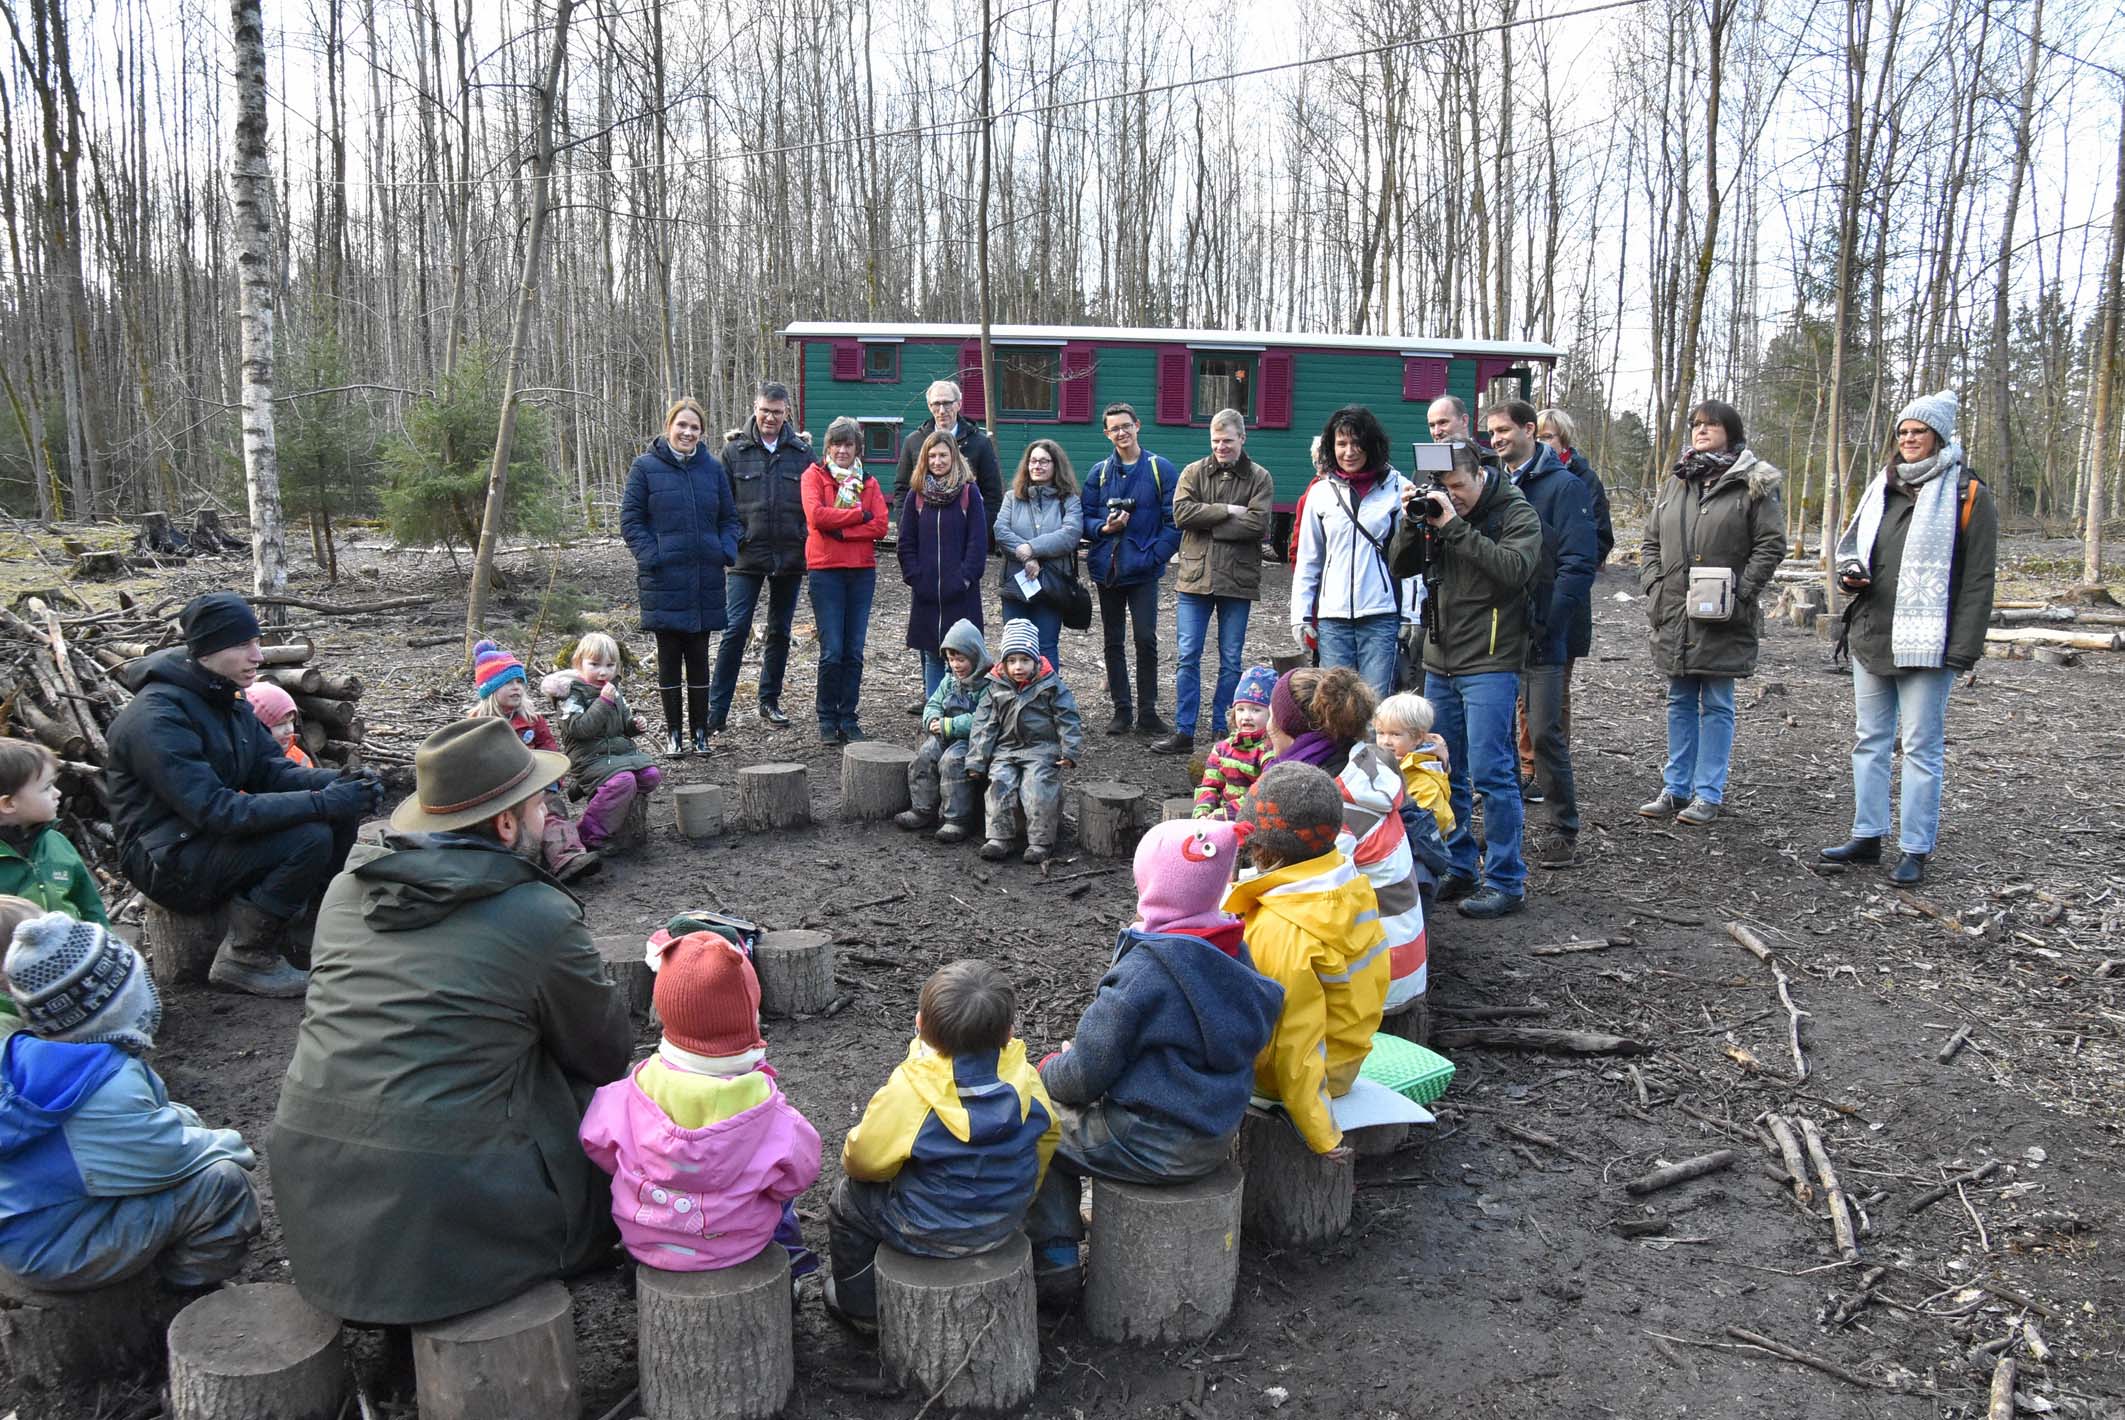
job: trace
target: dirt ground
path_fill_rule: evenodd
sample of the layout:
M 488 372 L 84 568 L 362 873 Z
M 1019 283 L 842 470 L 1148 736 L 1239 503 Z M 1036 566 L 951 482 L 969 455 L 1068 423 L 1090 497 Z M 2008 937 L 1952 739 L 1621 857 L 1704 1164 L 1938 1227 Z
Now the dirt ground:
M 1610 568 L 1597 586 L 1597 655 L 1579 666 L 1574 721 L 1584 864 L 1533 875 L 1525 914 L 1483 925 L 1447 913 L 1433 922 L 1438 1025 L 1537 1025 L 1628 1036 L 1644 1053 L 1570 1056 L 1460 1046 L 1439 1123 L 1394 1155 L 1362 1161 L 1354 1226 L 1318 1256 L 1245 1249 L 1237 1310 L 1211 1341 L 1159 1352 L 1095 1344 L 1076 1317 L 1045 1319 L 1037 1416 L 1605 1416 L 1982 1416 L 1999 1343 L 2012 1336 L 2025 1412 L 2125 1416 L 2120 1039 L 2125 1007 L 2125 811 L 2113 786 L 2125 735 L 2125 657 L 2095 654 L 2073 669 L 1990 660 L 1951 698 L 1944 838 L 1919 910 L 1888 890 L 1879 869 L 1825 876 L 1809 865 L 1849 824 L 1850 690 L 1813 634 L 1774 625 L 1758 675 L 1743 686 L 1728 812 L 1708 830 L 1646 824 L 1631 809 L 1659 788 L 1664 684 L 1648 667 L 1632 569 Z M 670 766 L 674 783 L 730 782 L 738 765 L 777 758 L 809 765 L 815 829 L 687 844 L 660 802 L 649 847 L 585 888 L 595 933 L 644 932 L 695 903 L 835 932 L 853 1004 L 835 1017 L 769 1025 L 771 1060 L 826 1142 L 827 1171 L 799 1205 L 817 1247 L 841 1138 L 906 1047 L 919 983 L 937 963 L 971 954 L 1005 962 L 1019 983 L 1024 1038 L 1039 1053 L 1067 1038 L 1134 903 L 1127 867 L 1066 852 L 1046 873 L 838 818 L 838 756 L 809 730 L 813 655 L 800 641 L 784 702 L 797 724 L 777 732 L 757 721 L 750 664 L 730 733 L 712 756 Z M 406 749 L 471 700 L 454 646 L 410 647 L 462 618 L 463 580 L 442 557 L 369 549 L 341 558 L 359 573 L 339 589 L 305 582 L 302 593 L 341 601 L 432 590 L 429 610 L 313 621 L 322 662 L 367 678 L 370 735 Z M 175 1097 L 261 1141 L 299 1016 L 299 1005 L 186 990 L 170 1001 L 158 1063 Z M 810 1283 L 799 1304 L 794 1417 L 912 1417 L 926 1397 L 879 1392 L 875 1351 L 827 1320 Z M 574 1285 L 586 1416 L 635 1416 L 631 1278 L 619 1269 Z M 1108 714 L 1095 632 L 1064 638 L 1063 665 L 1092 731 L 1078 779 L 1122 779 L 1162 796 L 1186 792 L 1184 763 L 1099 732 Z M 546 585 L 571 585 L 630 626 L 633 567 L 614 543 L 513 554 L 514 615 L 529 626 Z M 1857 1216 L 1859 1261 L 1842 1261 L 1823 1202 L 1799 1203 L 1753 1121 L 1769 1110 L 1814 1123 Z M 862 710 L 872 736 L 912 740 L 916 673 L 897 579 L 881 581 Z M 118 1387 L 71 1405 L 17 1396 L 0 1376 L 0 1413 L 150 1417 L 160 1406 L 146 1387 Z M 1777 982 L 1724 929 L 1734 920 L 1754 928 L 1790 977 L 1808 1078 L 1797 1084 Z M 1741 1156 L 1728 1170 L 1637 1199 L 1623 1185 L 1657 1165 L 1728 1147 Z M 1284 652 L 1285 575 L 1269 568 L 1249 655 Z M 287 1275 L 266 1172 L 267 1229 L 244 1280 Z M 242 567 L 226 560 L 168 575 L 173 590 L 242 583 Z M 1929 1188 L 1989 1163 L 1996 1167 L 1920 1208 Z M 1599 937 L 1608 948 L 1552 956 L 1538 948 Z M 1968 1045 L 1944 1065 L 1935 1056 L 1960 1027 Z M 1804 1352 L 1819 1368 L 1777 1357 L 1758 1340 Z M 632 691 L 654 720 L 645 676 Z

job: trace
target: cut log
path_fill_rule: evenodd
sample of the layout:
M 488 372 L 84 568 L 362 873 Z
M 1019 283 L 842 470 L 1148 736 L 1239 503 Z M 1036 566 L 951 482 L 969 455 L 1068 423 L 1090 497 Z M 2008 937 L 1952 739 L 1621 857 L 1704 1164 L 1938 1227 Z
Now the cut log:
M 54 1293 L 40 1290 L 0 1270 L 0 1353 L 18 1384 L 31 1390 L 51 1390 L 71 1385 L 109 1381 L 155 1365 L 162 1349 L 164 1320 L 168 1314 L 151 1277 L 145 1273 L 105 1288 L 81 1292 Z
M 1336 1239 L 1349 1227 L 1354 1201 L 1355 1175 L 1353 1158 L 1315 1154 L 1284 1113 L 1250 1108 L 1242 1126 L 1238 1156 L 1244 1169 L 1243 1228 L 1247 1235 L 1272 1247 L 1310 1248 Z
M 718 1270 L 679 1273 L 640 1266 L 636 1272 L 639 1383 L 643 1408 L 657 1420 L 766 1420 L 781 1410 L 794 1381 L 794 1349 L 789 1254 L 780 1244 L 773 1243 L 747 1263 Z
M 88 740 L 76 730 L 48 714 L 17 687 L 10 702 L 10 715 L 22 728 L 27 729 L 36 740 L 65 760 L 82 760 L 88 754 Z
M 291 667 L 303 665 L 309 661 L 314 653 L 314 648 L 311 642 L 305 639 L 262 648 L 262 665 L 268 667 Z
M 1161 803 L 1161 821 L 1185 821 L 1193 818 L 1194 801 L 1191 797 L 1165 798 Z
M 1633 1039 L 1606 1034 L 1535 1027 L 1457 1027 L 1438 1030 L 1430 1044 L 1442 1050 L 1460 1046 L 1471 1046 L 1504 1049 L 1596 1054 L 1645 1054 L 1654 1049 L 1651 1045 Z
M 2040 627 L 1994 628 L 1986 629 L 1985 637 L 1987 644 L 2035 645 L 2040 644 L 2059 646 L 2086 651 L 2115 651 L 2125 644 L 2125 633 L 2085 630 L 2070 631 Z
M 202 984 L 228 928 L 228 913 L 225 906 L 201 916 L 174 912 L 146 899 L 142 939 L 156 986 L 165 992 L 178 984 Z
M 277 686 L 293 695 L 319 696 L 324 679 L 323 673 L 315 667 L 298 666 L 294 667 L 265 667 L 260 670 L 258 680 Z
M 1229 1164 L 1203 1178 L 1160 1188 L 1093 1180 L 1093 1218 L 1086 1278 L 1085 1311 L 1088 1329 L 1099 1340 L 1166 1344 L 1198 1340 L 1213 1334 L 1231 1312 L 1237 1281 L 1244 1176 L 1239 1168 Z
M 304 721 L 299 726 L 297 733 L 298 740 L 306 751 L 314 758 L 322 754 L 332 737 L 330 729 L 322 723 L 314 721 Z
M 747 830 L 757 832 L 807 825 L 812 822 L 806 765 L 796 762 L 770 762 L 741 768 L 737 771 L 740 823 Z
M 1345 1131 L 1344 1143 L 1352 1148 L 1359 1157 L 1378 1157 L 1390 1154 L 1406 1145 L 1413 1127 L 1405 1123 L 1375 1125 Z
M 1313 659 L 1304 653 L 1289 653 L 1273 656 L 1271 660 L 1271 668 L 1278 677 L 1293 671 L 1309 667 Z
M 917 1258 L 881 1246 L 876 1259 L 880 1356 L 887 1372 L 944 1408 L 1005 1411 L 1025 1403 L 1035 1392 L 1040 1359 L 1030 1246 L 1023 1233 L 1014 1233 L 999 1249 L 962 1259 Z
M 1635 1196 L 1650 1193 L 1730 1167 L 1740 1156 L 1736 1151 L 1723 1149 L 1658 1168 L 1626 1183 L 1626 1192 Z
M 350 673 L 342 675 L 321 675 L 320 684 L 322 694 L 327 697 L 346 700 L 359 700 L 365 692 L 365 684 L 359 675 Z
M 807 929 L 763 932 L 752 957 L 759 984 L 762 1014 L 783 1017 L 820 1014 L 832 1001 L 835 994 L 835 954 L 831 934 Z
M 117 550 L 85 551 L 76 560 L 71 575 L 80 579 L 99 579 L 119 577 L 129 574 L 131 570 L 123 552 Z
M 1803 630 L 1810 630 L 1815 626 L 1822 613 L 1820 608 L 1798 603 L 1789 609 L 1788 616 L 1792 625 Z
M 722 833 L 725 816 L 725 790 L 720 786 L 705 784 L 679 786 L 674 792 L 676 819 L 681 834 L 691 841 L 699 841 Z
M 644 940 L 640 936 L 622 934 L 595 938 L 594 943 L 604 963 L 607 977 L 626 1000 L 630 1016 L 638 1020 L 652 1017 L 655 976 L 647 960 Z
M 1428 993 L 1383 1014 L 1380 1031 L 1429 1047 L 1432 1043 L 1432 1022 Z M 1435 942 L 1428 955 L 1427 966 L 1436 973 L 1439 956 Z
M 345 1402 L 348 1376 L 340 1340 L 341 1322 L 311 1307 L 289 1283 L 262 1283 L 226 1287 L 189 1304 L 167 1330 L 172 1420 L 335 1420 Z
M 1080 790 L 1078 825 L 1079 844 L 1088 852 L 1104 857 L 1126 857 L 1133 853 L 1138 835 L 1138 815 L 1145 793 L 1134 785 L 1103 781 L 1086 784 Z
M 2080 652 L 2072 648 L 2048 645 L 2041 645 L 2034 648 L 2033 658 L 2041 663 L 2059 667 L 2072 667 L 2078 665 L 2080 660 Z
M 907 772 L 915 753 L 901 746 L 873 739 L 848 743 L 843 750 L 841 779 L 842 815 L 850 820 L 867 822 L 888 819 L 912 806 Z
M 579 1420 L 581 1408 L 578 1390 L 576 1345 L 569 1294 L 559 1282 L 545 1282 L 512 1299 L 483 1310 L 416 1328 L 412 1334 L 418 1410 L 422 1420 Z
M 641 849 L 648 843 L 651 794 L 638 791 L 630 803 L 628 811 L 621 823 L 608 837 L 607 844 L 612 851 L 631 852 Z
M 306 720 L 314 721 L 340 733 L 339 738 L 355 738 L 344 731 L 358 721 L 360 714 L 359 702 L 300 694 L 294 696 L 297 708 Z

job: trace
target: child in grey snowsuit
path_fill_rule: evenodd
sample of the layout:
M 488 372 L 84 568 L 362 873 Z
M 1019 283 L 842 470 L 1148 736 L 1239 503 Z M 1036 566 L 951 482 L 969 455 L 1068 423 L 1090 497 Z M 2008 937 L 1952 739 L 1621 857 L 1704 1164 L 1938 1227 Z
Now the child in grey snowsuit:
M 977 827 L 974 786 L 968 781 L 965 766 L 975 707 L 984 694 L 984 676 L 992 666 L 978 626 L 962 617 L 949 628 L 940 645 L 948 671 L 921 709 L 921 724 L 927 733 L 907 771 L 912 807 L 895 816 L 896 825 L 917 832 L 935 826 L 938 843 L 959 844 Z M 943 822 L 939 823 L 940 798 Z
M 1002 664 L 991 672 L 975 712 L 965 764 L 967 777 L 989 779 L 986 795 L 987 832 L 980 856 L 991 861 L 1007 857 L 1022 824 L 1027 842 L 1022 860 L 1034 866 L 1051 857 L 1060 832 L 1060 769 L 1074 766 L 1082 752 L 1083 726 L 1072 695 L 1050 662 L 1040 655 L 1037 628 L 1029 619 L 1007 621 L 1001 638 Z

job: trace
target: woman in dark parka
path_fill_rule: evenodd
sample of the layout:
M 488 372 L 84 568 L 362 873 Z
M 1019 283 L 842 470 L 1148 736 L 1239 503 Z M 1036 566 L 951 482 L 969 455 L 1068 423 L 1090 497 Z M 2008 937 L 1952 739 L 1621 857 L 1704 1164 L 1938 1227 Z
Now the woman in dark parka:
M 700 443 L 706 424 L 704 408 L 693 397 L 680 397 L 668 409 L 664 431 L 631 466 L 622 503 L 621 531 L 637 563 L 642 627 L 655 635 L 668 756 L 685 754 L 689 742 L 681 727 L 682 674 L 692 750 L 706 753 L 709 710 L 709 641 L 725 624 L 724 570 L 736 557 L 742 528 L 724 468 Z
M 901 510 L 897 551 L 903 580 L 911 588 L 907 645 L 922 654 L 925 694 L 933 692 L 946 673 L 940 645 L 945 632 L 961 618 L 982 629 L 981 581 L 987 558 L 990 519 L 968 463 L 950 436 L 934 432 L 925 439 L 911 473 L 910 488 Z

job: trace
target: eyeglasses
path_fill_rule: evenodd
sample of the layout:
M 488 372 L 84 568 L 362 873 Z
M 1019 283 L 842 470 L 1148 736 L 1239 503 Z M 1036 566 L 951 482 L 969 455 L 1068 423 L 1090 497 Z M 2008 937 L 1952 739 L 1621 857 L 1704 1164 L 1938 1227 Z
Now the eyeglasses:
M 1703 429 L 1712 429 L 1722 427 L 1717 421 L 1705 420 L 1691 421 L 1689 426 L 1692 430 Z

